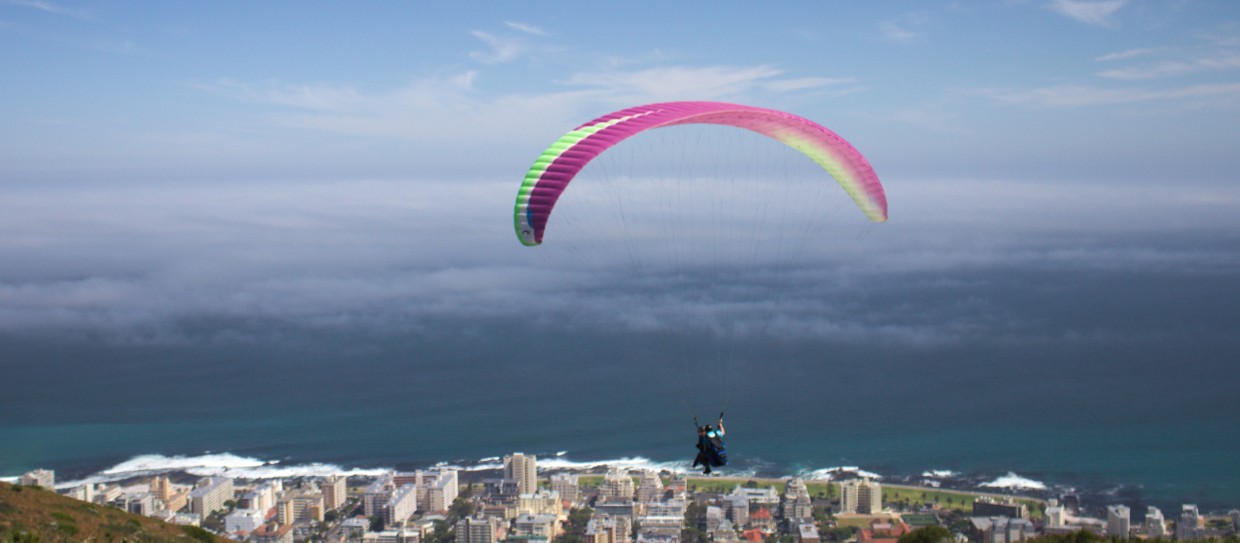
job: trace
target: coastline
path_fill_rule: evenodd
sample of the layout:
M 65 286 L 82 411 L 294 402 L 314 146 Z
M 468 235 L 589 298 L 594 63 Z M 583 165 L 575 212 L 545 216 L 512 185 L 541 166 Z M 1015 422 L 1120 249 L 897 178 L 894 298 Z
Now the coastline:
M 640 457 L 588 461 L 574 460 L 567 451 L 537 454 L 540 474 L 567 472 L 600 477 L 610 467 L 620 467 L 631 471 L 648 470 L 669 474 L 684 474 L 694 485 L 755 483 L 766 485 L 780 484 L 789 477 L 801 477 L 810 487 L 859 476 L 873 477 L 886 488 L 905 495 L 892 498 L 912 502 L 934 502 L 936 496 L 945 504 L 961 505 L 959 501 L 981 496 L 1026 500 L 1033 504 L 1045 504 L 1049 498 L 1067 499 L 1089 509 L 1101 509 L 1108 505 L 1122 503 L 1143 508 L 1145 504 L 1163 504 L 1139 497 L 1126 503 L 1112 490 L 1115 486 L 1089 485 L 1079 488 L 1058 482 L 1047 484 L 1011 473 L 959 473 L 946 470 L 929 470 L 918 475 L 878 474 L 853 466 L 800 471 L 796 473 L 756 473 L 752 471 L 740 471 L 704 478 L 688 469 L 688 461 L 659 462 Z M 59 474 L 57 488 L 65 489 L 86 483 L 110 483 L 143 478 L 158 474 L 179 474 L 187 479 L 210 476 L 222 476 L 245 480 L 288 479 L 334 475 L 363 478 L 373 477 L 387 471 L 407 471 L 436 467 L 459 468 L 463 480 L 479 480 L 497 475 L 502 466 L 496 456 L 470 461 L 423 463 L 400 463 L 384 466 L 351 467 L 319 462 L 299 463 L 248 457 L 227 453 L 207 453 L 193 456 L 139 455 L 114 465 L 88 472 Z M 1211 509 L 1224 511 L 1235 507 L 1230 504 L 1222 504 Z

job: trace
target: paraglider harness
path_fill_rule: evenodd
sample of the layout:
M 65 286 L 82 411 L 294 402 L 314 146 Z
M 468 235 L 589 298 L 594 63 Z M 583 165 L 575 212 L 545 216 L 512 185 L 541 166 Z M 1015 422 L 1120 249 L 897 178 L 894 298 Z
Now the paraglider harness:
M 719 415 L 720 429 L 713 429 L 708 425 L 704 426 L 700 425 L 696 416 L 694 416 L 694 423 L 698 433 L 698 441 L 696 446 L 699 451 L 692 465 L 695 469 L 700 465 L 705 466 L 704 474 L 710 474 L 713 467 L 720 467 L 727 464 L 727 455 L 725 446 L 723 442 L 723 431 L 721 422 L 723 418 L 723 411 Z

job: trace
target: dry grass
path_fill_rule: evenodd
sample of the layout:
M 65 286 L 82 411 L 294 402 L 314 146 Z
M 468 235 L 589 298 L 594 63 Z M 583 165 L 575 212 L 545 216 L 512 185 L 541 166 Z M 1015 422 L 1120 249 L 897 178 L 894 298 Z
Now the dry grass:
M 41 488 L 0 483 L 0 543 L 15 541 L 112 543 L 207 543 L 207 539 L 223 543 L 231 540 L 213 536 L 200 530 L 187 529 L 150 518 L 129 513 L 113 507 L 79 501 Z

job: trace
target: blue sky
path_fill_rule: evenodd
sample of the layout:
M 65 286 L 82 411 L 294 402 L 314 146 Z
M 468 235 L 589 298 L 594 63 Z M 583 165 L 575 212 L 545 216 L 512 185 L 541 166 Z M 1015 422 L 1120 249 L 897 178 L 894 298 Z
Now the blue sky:
M 0 143 L 0 174 L 5 182 L 175 181 L 204 174 L 216 180 L 306 176 L 408 178 L 427 171 L 495 175 L 509 170 L 569 126 L 622 106 L 663 100 L 716 99 L 786 109 L 821 121 L 864 148 L 885 174 L 1030 178 L 1043 175 L 1094 181 L 1164 183 L 1190 165 L 1194 182 L 1227 183 L 1238 165 L 1234 147 L 1240 96 L 1240 9 L 1228 2 L 1067 1 L 822 3 L 792 2 L 774 6 L 629 4 L 619 7 L 490 2 L 468 9 L 407 3 L 222 3 L 179 5 L 23 0 L 0 3 L 4 86 L 0 91 L 0 114 L 8 128 Z

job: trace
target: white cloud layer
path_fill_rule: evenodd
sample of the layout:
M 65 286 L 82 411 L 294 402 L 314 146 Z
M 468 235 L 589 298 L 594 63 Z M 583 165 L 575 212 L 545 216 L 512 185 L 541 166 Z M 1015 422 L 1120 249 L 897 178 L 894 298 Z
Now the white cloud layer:
M 446 320 L 527 322 L 594 329 L 660 330 L 671 325 L 724 337 L 775 331 L 790 337 L 884 340 L 923 345 L 986 334 L 996 308 L 982 298 L 915 313 L 858 301 L 916 277 L 970 283 L 958 271 L 996 269 L 1148 270 L 1190 268 L 1200 271 L 1235 269 L 1235 255 L 1204 247 L 1149 244 L 1133 246 L 1125 236 L 1140 230 L 1152 239 L 1177 232 L 1240 227 L 1240 194 L 1231 189 L 1155 188 L 1136 190 L 990 181 L 889 181 L 895 204 L 892 223 L 867 226 L 836 187 L 820 196 L 827 207 L 795 204 L 764 220 L 761 210 L 743 203 L 750 191 L 739 191 L 737 202 L 680 200 L 676 210 L 666 208 L 666 192 L 642 190 L 624 197 L 630 223 L 652 226 L 647 241 L 645 228 L 617 230 L 619 222 L 579 222 L 617 204 L 600 185 L 596 204 L 580 198 L 566 203 L 545 248 L 520 248 L 511 232 L 512 183 L 369 182 L 205 189 L 150 187 L 10 191 L 0 207 L 0 259 L 8 264 L 0 281 L 0 328 L 11 333 L 45 330 L 91 330 L 149 341 L 177 341 L 181 323 L 213 319 L 280 322 L 313 327 L 365 327 L 372 330 L 415 330 Z M 722 207 L 750 216 L 783 237 L 813 224 L 807 252 L 747 234 L 716 243 L 731 231 L 708 217 Z M 728 273 L 704 283 L 687 261 L 702 261 Z M 736 252 L 737 258 L 711 253 L 717 245 Z M 677 183 L 692 195 L 701 188 Z

